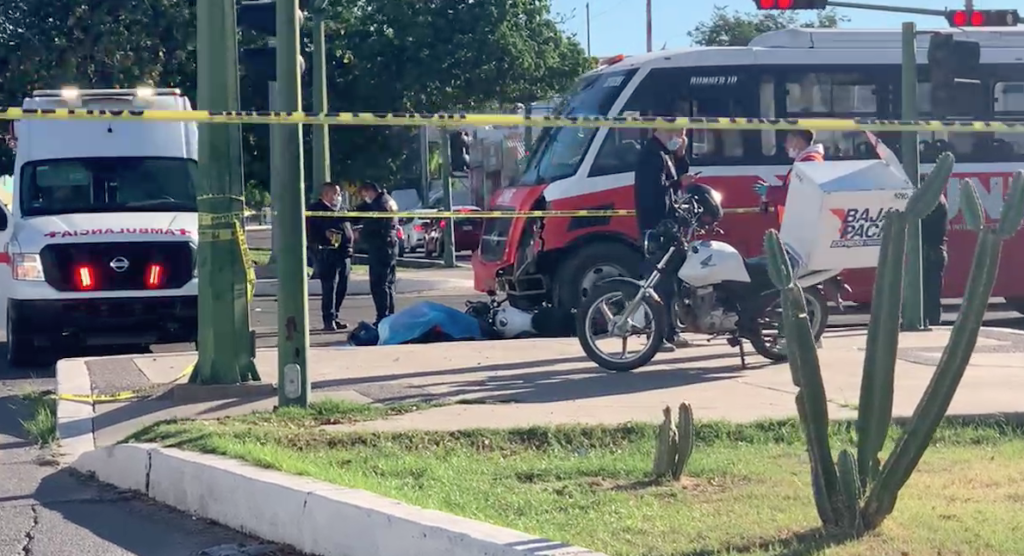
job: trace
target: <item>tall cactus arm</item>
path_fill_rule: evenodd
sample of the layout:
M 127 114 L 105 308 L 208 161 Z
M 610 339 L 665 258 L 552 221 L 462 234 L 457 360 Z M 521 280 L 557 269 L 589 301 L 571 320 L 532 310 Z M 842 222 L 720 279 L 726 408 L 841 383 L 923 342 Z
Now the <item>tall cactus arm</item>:
M 908 201 L 905 210 L 911 220 L 921 220 L 932 211 L 938 202 L 950 178 L 955 162 L 955 158 L 952 154 L 947 152 L 940 156 L 932 170 L 921 185 L 914 193 Z
M 886 461 L 877 480 L 873 483 L 862 512 L 864 526 L 868 529 L 876 528 L 894 508 L 898 494 L 918 464 L 946 412 L 965 371 L 977 340 L 997 272 L 1002 239 L 992 230 L 983 230 L 980 234 L 961 311 L 929 385 L 917 406 L 910 424 L 901 436 L 892 454 Z
M 1024 170 L 1019 170 L 1014 173 L 1010 186 L 1010 192 L 1003 206 L 997 233 L 1002 239 L 1007 239 L 1013 236 L 1019 229 L 1024 218 Z
M 793 281 L 793 273 L 778 234 L 775 230 L 769 230 L 765 237 L 765 251 L 768 257 L 769 269 L 772 277 L 780 287 L 789 364 L 798 390 L 796 402 L 807 440 L 812 472 L 816 487 L 815 497 L 820 517 L 832 516 L 826 525 L 837 525 L 835 518 L 841 513 L 837 511 L 840 501 L 838 477 L 829 442 L 829 419 L 826 395 L 813 334 L 808 320 L 803 290 Z M 821 505 L 824 500 L 828 502 L 829 511 L 825 512 Z
M 886 216 L 882 232 L 883 236 L 872 299 L 871 315 L 868 329 L 856 427 L 857 431 L 857 469 L 861 489 L 866 489 L 877 474 L 879 464 L 878 455 L 882 449 L 891 423 L 894 389 L 894 375 L 899 337 L 899 325 L 902 296 L 903 266 L 907 235 L 907 215 L 899 211 L 892 211 Z
M 979 231 L 985 226 L 985 218 L 979 194 L 970 181 L 962 178 L 959 182 L 961 205 L 961 211 L 965 223 L 968 228 L 975 231 Z
M 934 209 L 947 185 L 955 163 L 955 157 L 950 153 L 943 153 L 938 159 L 932 171 L 927 176 L 908 201 L 905 210 L 911 220 L 919 220 L 923 218 Z

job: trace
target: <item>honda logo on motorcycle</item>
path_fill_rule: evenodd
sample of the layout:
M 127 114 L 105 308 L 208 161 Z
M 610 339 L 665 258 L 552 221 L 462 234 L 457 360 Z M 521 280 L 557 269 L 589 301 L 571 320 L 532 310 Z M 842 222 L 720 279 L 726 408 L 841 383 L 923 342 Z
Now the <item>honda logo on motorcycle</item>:
M 840 221 L 839 238 L 831 242 L 830 248 L 848 248 L 880 246 L 882 237 L 882 226 L 886 215 L 892 208 L 880 208 L 876 209 L 868 208 L 853 208 L 849 209 L 829 209 Z

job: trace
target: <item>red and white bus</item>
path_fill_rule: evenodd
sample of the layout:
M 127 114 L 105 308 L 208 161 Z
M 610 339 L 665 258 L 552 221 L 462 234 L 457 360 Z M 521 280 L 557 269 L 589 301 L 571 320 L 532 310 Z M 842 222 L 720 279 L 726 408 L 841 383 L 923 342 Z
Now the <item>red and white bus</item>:
M 625 57 L 583 76 L 559 109 L 562 115 L 670 114 L 695 117 L 801 117 L 898 119 L 901 103 L 901 33 L 897 30 L 788 29 L 759 36 L 747 47 L 694 48 Z M 527 308 L 546 301 L 565 308 L 575 307 L 596 281 L 612 275 L 636 275 L 642 259 L 634 217 L 487 218 L 481 244 L 472 261 L 477 291 L 505 291 L 516 306 Z M 649 130 L 595 128 L 545 128 L 532 151 L 518 185 L 495 195 L 493 211 L 609 209 L 633 209 L 634 166 Z M 777 214 L 759 212 L 759 198 L 751 187 L 760 179 L 779 184 L 792 164 L 783 147 L 785 131 L 691 130 L 688 152 L 692 172 L 702 171 L 701 181 L 720 190 L 728 213 L 721 225 L 728 241 L 747 256 L 760 255 L 765 230 L 778 225 Z M 1012 172 L 1024 168 L 1024 134 L 940 132 L 919 134 L 921 170 L 927 173 L 940 153 L 950 149 L 958 160 L 947 193 L 951 221 L 944 298 L 962 298 L 977 235 L 963 228 L 957 183 L 961 177 L 974 180 L 989 220 L 997 220 Z M 992 94 L 983 111 L 973 116 L 979 120 L 1024 120 L 1024 27 L 1020 28 L 942 29 L 982 44 L 983 84 Z M 1024 308 L 1024 233 L 1007 241 L 994 294 Z M 859 132 L 818 132 L 816 141 L 825 145 L 826 161 L 878 158 L 865 133 Z M 919 108 L 922 119 L 931 115 L 926 37 L 919 40 Z M 853 292 L 848 301 L 869 303 L 874 270 L 864 269 L 843 273 Z M 899 155 L 899 133 L 878 134 Z

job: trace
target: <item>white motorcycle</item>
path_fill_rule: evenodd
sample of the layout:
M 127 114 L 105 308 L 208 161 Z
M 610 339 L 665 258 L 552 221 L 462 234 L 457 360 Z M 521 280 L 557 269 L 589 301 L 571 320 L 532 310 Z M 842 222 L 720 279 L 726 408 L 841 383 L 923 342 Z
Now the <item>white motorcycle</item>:
M 606 370 L 628 372 L 647 364 L 655 355 L 663 343 L 669 328 L 668 318 L 675 318 L 677 330 L 708 335 L 712 338 L 726 335 L 729 345 L 739 348 L 742 364 L 747 366 L 742 340 L 748 340 L 759 355 L 777 363 L 787 359 L 781 321 L 780 293 L 769 277 L 766 257 L 745 259 L 734 247 L 724 242 L 707 239 L 693 240 L 696 233 L 720 232 L 716 225 L 722 216 L 721 197 L 714 189 L 702 184 L 691 184 L 674 205 L 675 217 L 644 237 L 644 251 L 648 261 L 657 261 L 655 268 L 645 280 L 617 277 L 601 282 L 577 311 L 577 336 L 588 358 Z M 802 271 L 795 257 L 789 254 L 799 284 L 803 289 L 815 340 L 819 340 L 827 325 L 829 308 L 821 283 L 838 275 L 842 269 L 810 272 Z M 678 277 L 674 282 L 675 303 L 672 311 L 666 311 L 655 287 L 666 275 Z M 637 353 L 629 354 L 627 345 L 632 337 L 642 337 L 647 342 Z

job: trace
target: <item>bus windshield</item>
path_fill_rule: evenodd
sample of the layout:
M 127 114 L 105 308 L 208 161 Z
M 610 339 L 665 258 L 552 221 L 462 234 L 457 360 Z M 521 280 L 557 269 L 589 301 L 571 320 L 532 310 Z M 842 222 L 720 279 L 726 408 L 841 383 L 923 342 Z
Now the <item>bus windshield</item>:
M 520 181 L 521 185 L 540 185 L 571 176 L 577 171 L 598 128 L 563 127 L 557 128 L 543 128 L 537 140 L 534 156 L 530 157 Z M 584 76 L 578 83 L 575 89 L 555 111 L 556 116 L 606 116 L 636 73 L 636 69 Z
M 106 212 L 195 212 L 198 166 L 195 160 L 175 158 L 129 157 L 111 157 L 107 158 L 84 158 L 38 161 L 25 164 L 22 171 L 20 207 L 23 215 L 30 216 Z

